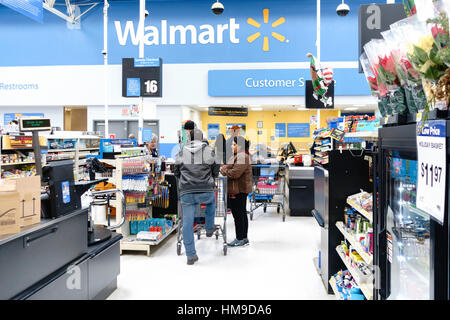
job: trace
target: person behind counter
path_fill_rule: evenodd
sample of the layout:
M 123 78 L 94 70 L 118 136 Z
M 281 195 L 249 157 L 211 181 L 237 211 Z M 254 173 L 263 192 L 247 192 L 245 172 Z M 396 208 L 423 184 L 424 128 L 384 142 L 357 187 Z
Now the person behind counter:
M 232 149 L 234 154 L 230 159 L 226 165 L 223 165 L 220 171 L 222 175 L 226 176 L 228 179 L 227 185 L 228 199 L 228 206 L 232 212 L 234 220 L 236 233 L 236 239 L 227 245 L 233 247 L 244 246 L 249 245 L 248 234 L 248 220 L 246 206 L 247 197 L 250 192 L 252 192 L 252 171 L 249 154 L 249 148 L 250 142 L 241 136 L 238 136 L 233 139 Z
M 158 153 L 157 147 L 158 137 L 156 134 L 152 134 L 152 139 L 151 141 L 146 143 L 146 146 L 148 150 L 152 157 L 156 157 L 155 158 L 159 156 Z

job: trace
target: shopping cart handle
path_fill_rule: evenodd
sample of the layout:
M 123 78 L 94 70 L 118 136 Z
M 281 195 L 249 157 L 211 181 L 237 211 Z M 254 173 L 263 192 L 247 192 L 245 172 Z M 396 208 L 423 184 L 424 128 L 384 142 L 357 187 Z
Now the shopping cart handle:
M 320 226 L 320 227 L 324 228 L 324 221 L 317 210 L 313 209 L 311 212 L 312 214 L 315 218 L 317 222 Z

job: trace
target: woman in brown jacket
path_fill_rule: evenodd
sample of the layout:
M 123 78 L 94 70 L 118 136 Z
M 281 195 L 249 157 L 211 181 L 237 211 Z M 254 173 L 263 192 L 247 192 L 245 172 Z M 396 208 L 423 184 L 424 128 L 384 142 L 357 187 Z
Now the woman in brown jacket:
M 232 145 L 232 149 L 234 154 L 229 160 L 226 165 L 222 166 L 221 173 L 228 178 L 227 186 L 228 198 L 228 206 L 231 210 L 234 218 L 236 233 L 236 239 L 227 245 L 234 247 L 248 245 L 249 241 L 247 237 L 248 229 L 248 220 L 246 206 L 247 195 L 252 192 L 252 172 L 249 154 L 249 141 L 241 136 L 235 137 Z

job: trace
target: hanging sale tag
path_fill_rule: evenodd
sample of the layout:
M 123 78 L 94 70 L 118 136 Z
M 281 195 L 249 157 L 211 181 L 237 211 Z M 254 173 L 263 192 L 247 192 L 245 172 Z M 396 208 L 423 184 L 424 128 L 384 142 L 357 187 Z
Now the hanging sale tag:
M 418 179 L 416 207 L 428 213 L 441 223 L 444 223 L 446 190 L 446 124 L 445 120 L 435 120 L 433 121 L 427 121 L 423 126 L 421 121 L 417 123 L 418 168 Z

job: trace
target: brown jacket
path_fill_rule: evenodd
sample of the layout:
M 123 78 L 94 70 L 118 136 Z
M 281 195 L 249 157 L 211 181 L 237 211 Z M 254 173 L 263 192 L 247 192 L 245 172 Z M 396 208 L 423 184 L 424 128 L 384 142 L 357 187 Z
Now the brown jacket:
M 233 156 L 228 163 L 230 164 L 222 166 L 221 173 L 228 178 L 227 185 L 227 191 L 229 195 L 234 194 L 243 193 L 248 194 L 252 192 L 252 170 L 250 162 L 250 158 L 248 154 L 242 152 L 238 154 Z

